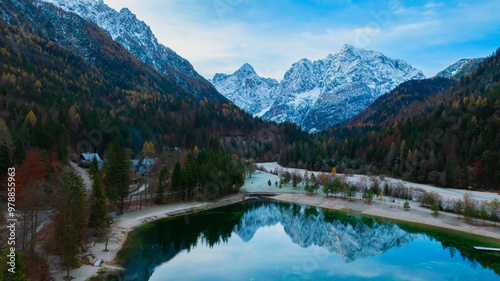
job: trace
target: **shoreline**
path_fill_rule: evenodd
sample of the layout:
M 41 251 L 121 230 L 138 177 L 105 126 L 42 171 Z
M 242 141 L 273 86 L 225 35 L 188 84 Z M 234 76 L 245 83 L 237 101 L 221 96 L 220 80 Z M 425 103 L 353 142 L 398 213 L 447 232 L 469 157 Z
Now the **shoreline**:
M 129 233 L 136 228 L 157 220 L 195 213 L 242 202 L 251 198 L 246 196 L 244 192 L 233 195 L 229 195 L 214 202 L 188 202 L 160 205 L 155 205 L 138 210 L 130 210 L 123 215 L 117 218 L 109 228 L 110 236 L 107 247 L 108 251 L 104 252 L 105 242 L 92 242 L 87 244 L 87 252 L 83 255 L 90 257 L 91 264 L 83 263 L 80 267 L 69 271 L 73 281 L 84 281 L 96 276 L 102 271 L 110 272 L 123 269 L 115 261 L 116 256 L 126 241 Z M 66 275 L 66 270 L 58 267 L 56 269 L 52 268 L 51 273 L 54 280 L 62 280 Z M 92 265 L 99 260 L 101 261 L 99 266 Z
M 478 236 L 489 239 L 494 239 L 500 245 L 500 224 L 495 225 L 487 220 L 484 226 L 482 220 L 478 220 L 477 224 L 467 223 L 462 215 L 458 220 L 458 214 L 440 211 L 438 216 L 434 216 L 431 210 L 420 206 L 419 202 L 396 199 L 395 203 L 374 199 L 370 205 L 359 199 L 351 201 L 338 197 L 326 197 L 316 194 L 310 195 L 297 193 L 293 194 L 282 194 L 268 198 L 279 201 L 307 205 L 326 209 L 359 214 L 376 217 L 408 223 L 449 230 L 458 231 L 470 235 Z M 410 202 L 410 211 L 405 211 L 402 206 L 403 202 Z
M 408 200 L 397 199 L 393 202 L 387 199 L 381 200 L 374 199 L 370 205 L 359 199 L 351 201 L 338 197 L 328 197 L 318 194 L 292 193 L 279 193 L 275 196 L 267 197 L 272 200 L 307 205 L 327 209 L 388 219 L 407 223 L 411 223 L 448 230 L 458 231 L 468 235 L 472 235 L 495 240 L 500 246 L 500 225 L 493 226 L 490 222 L 486 227 L 479 221 L 477 225 L 467 223 L 462 216 L 459 220 L 456 214 L 441 211 L 438 217 L 433 216 L 431 210 L 420 206 L 419 202 L 410 201 L 410 211 L 403 211 L 402 203 Z M 157 205 L 139 210 L 131 210 L 121 217 L 115 220 L 110 229 L 113 234 L 108 243 L 108 252 L 104 252 L 104 242 L 89 246 L 88 252 L 97 260 L 102 260 L 101 265 L 97 267 L 89 264 L 84 264 L 79 268 L 73 270 L 69 273 L 76 280 L 87 280 L 103 270 L 112 271 L 121 269 L 114 259 L 126 241 L 128 234 L 136 228 L 153 221 L 194 213 L 241 202 L 253 198 L 241 193 L 223 198 L 215 202 L 190 202 L 167 205 Z M 64 269 L 51 273 L 56 280 L 61 280 L 65 273 Z

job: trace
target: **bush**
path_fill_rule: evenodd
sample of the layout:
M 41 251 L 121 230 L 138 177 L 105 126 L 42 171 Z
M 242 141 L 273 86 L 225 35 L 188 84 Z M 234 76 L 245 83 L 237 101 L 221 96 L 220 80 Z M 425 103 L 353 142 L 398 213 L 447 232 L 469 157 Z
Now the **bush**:
M 433 204 L 431 208 L 431 210 L 435 213 L 433 214 L 437 216 L 438 215 L 440 210 L 441 210 L 438 203 L 437 202 Z
M 410 207 L 410 205 L 408 201 L 407 200 L 404 204 L 404 207 L 405 211 L 409 211 Z

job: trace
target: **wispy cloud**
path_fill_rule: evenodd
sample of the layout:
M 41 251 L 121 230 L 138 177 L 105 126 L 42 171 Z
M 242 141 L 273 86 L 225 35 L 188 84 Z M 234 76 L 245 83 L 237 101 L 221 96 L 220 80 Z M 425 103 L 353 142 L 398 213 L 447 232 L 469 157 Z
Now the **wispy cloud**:
M 404 59 L 416 67 L 422 69 L 427 76 L 431 76 L 462 57 L 475 57 L 488 55 L 497 48 L 500 41 L 500 19 L 497 14 L 500 9 L 500 2 L 495 0 L 483 1 L 473 4 L 462 4 L 451 1 L 438 1 L 416 4 L 412 2 L 402 2 L 391 8 L 387 2 L 331 1 L 317 0 L 313 1 L 215 0 L 142 0 L 103 0 L 109 5 L 118 10 L 123 7 L 127 7 L 150 26 L 161 42 L 189 60 L 202 75 L 210 79 L 216 72 L 232 73 L 244 63 L 249 62 L 260 75 L 281 79 L 286 70 L 296 61 L 305 57 L 313 60 L 323 58 L 329 53 L 336 53 L 345 42 L 364 48 L 377 50 L 391 57 Z

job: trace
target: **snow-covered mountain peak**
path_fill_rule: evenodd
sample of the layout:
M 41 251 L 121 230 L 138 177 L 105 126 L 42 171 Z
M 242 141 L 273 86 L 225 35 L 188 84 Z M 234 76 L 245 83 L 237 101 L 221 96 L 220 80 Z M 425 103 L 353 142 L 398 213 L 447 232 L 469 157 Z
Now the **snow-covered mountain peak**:
M 211 81 L 218 91 L 244 110 L 259 117 L 267 111 L 274 100 L 272 96 L 272 91 L 278 83 L 276 80 L 269 78 L 263 78 L 257 75 L 253 67 L 250 64 L 246 63 L 231 75 L 216 73 Z
M 358 49 L 353 46 L 349 44 L 344 44 L 340 50 L 338 54 L 338 55 L 342 56 L 349 55 L 355 55 L 357 54 L 359 50 L 361 50 L 366 51 L 363 49 Z
M 436 77 L 451 78 L 455 76 L 465 65 L 471 61 L 471 59 L 462 59 L 451 65 L 442 71 L 437 74 Z
M 404 61 L 391 59 L 376 51 L 370 51 L 345 44 L 338 53 L 329 55 L 324 58 L 313 62 L 306 58 L 296 61 L 285 74 L 283 80 L 274 87 L 271 94 L 265 96 L 274 100 L 268 110 L 261 116 L 266 119 L 278 122 L 291 121 L 296 123 L 310 132 L 319 131 L 348 120 L 363 110 L 379 96 L 388 92 L 407 80 L 425 78 L 421 71 L 412 67 Z M 242 92 L 251 92 L 255 94 L 259 91 L 248 89 L 255 85 L 251 83 L 237 84 L 239 85 L 225 83 L 216 75 L 213 80 L 216 87 L 220 92 L 242 108 L 251 108 L 250 104 L 254 104 L 262 102 L 257 96 L 248 96 L 242 104 L 231 97 L 240 97 Z M 254 115 L 258 112 L 248 111 Z
M 125 7 L 121 9 L 120 12 L 121 14 L 132 15 L 135 17 L 134 13 L 133 15 L 132 12 L 127 8 Z
M 256 75 L 256 73 L 254 69 L 250 64 L 246 63 L 241 67 L 233 74 L 242 75 Z

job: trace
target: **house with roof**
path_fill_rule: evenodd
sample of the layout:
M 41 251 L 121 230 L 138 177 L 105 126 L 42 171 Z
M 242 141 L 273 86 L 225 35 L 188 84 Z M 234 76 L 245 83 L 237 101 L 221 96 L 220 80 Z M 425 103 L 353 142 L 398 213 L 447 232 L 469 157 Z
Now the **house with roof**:
M 152 169 L 158 164 L 159 160 L 156 158 L 142 158 L 139 164 L 139 175 L 142 176 L 148 176 L 151 172 Z
M 85 167 L 89 167 L 95 157 L 97 160 L 99 169 L 100 168 L 102 168 L 103 162 L 103 161 L 97 153 L 82 153 L 79 158 L 80 164 L 80 166 Z

